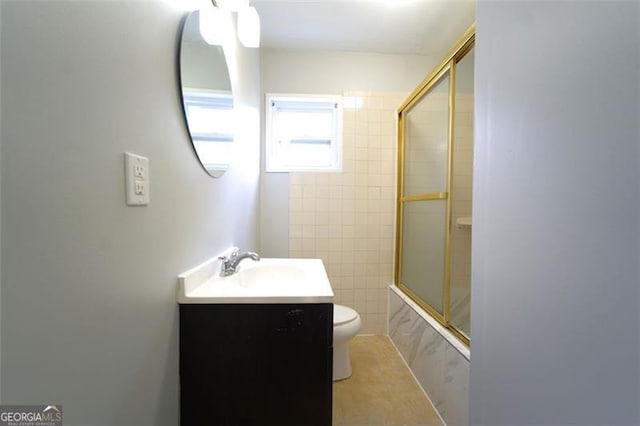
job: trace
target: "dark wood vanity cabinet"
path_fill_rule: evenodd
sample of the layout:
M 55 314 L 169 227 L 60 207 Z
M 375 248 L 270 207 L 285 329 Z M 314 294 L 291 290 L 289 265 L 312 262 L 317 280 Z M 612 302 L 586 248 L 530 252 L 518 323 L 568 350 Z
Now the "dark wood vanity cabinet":
M 331 303 L 314 304 L 180 304 L 180 413 L 181 425 L 217 425 L 294 426 L 331 425 L 332 411 L 332 361 L 333 307 Z

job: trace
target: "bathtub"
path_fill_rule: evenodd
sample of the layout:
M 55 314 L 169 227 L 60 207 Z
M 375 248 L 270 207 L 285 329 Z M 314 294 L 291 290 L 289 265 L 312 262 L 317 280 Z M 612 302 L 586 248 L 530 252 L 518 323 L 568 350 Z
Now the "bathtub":
M 468 425 L 469 380 L 470 350 L 451 333 L 394 285 L 390 285 L 388 301 L 388 328 L 389 336 L 417 380 L 443 420 L 447 425 L 464 426 Z

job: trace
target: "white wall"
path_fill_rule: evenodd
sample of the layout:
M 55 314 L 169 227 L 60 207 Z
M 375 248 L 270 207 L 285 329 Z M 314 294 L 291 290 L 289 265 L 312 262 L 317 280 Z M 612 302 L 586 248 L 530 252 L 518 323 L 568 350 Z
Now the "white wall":
M 312 52 L 262 49 L 261 56 L 263 93 L 341 94 L 346 91 L 385 92 L 410 92 L 422 81 L 441 58 L 433 56 L 398 55 L 316 51 Z M 263 173 L 261 177 L 261 248 L 262 254 L 274 257 L 287 257 L 289 253 L 288 241 L 289 227 L 288 215 L 289 207 L 289 177 L 287 173 Z
M 640 50 L 640 6 L 639 2 L 480 2 L 477 8 L 476 95 L 476 149 L 473 238 L 472 294 L 471 425 L 640 425 L 639 293 L 640 221 Z
M 3 403 L 58 403 L 64 406 L 65 425 L 174 425 L 178 423 L 178 360 L 177 275 L 234 244 L 256 250 L 258 240 L 259 52 L 237 47 L 232 74 L 245 127 L 238 139 L 244 154 L 219 180 L 209 177 L 198 163 L 186 133 L 178 86 L 177 49 L 183 15 L 160 2 L 137 1 L 119 2 L 105 1 L 2 2 L 2 230 L 2 366 Z M 124 200 L 123 151 L 130 151 L 150 157 L 151 203 L 146 207 L 127 207 Z

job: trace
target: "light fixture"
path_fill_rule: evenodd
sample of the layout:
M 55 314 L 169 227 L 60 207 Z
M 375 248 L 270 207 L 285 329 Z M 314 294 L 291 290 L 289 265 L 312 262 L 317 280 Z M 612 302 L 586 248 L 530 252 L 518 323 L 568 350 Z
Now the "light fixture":
M 240 41 L 245 47 L 252 48 L 258 48 L 260 44 L 260 19 L 255 7 L 249 6 L 242 9 L 238 12 L 238 37 Z
M 249 0 L 210 0 L 212 1 L 200 8 L 200 17 L 199 22 L 201 35 L 208 44 L 218 45 L 222 45 L 225 36 L 233 32 L 224 16 L 229 12 L 237 12 L 238 16 L 237 23 L 238 38 L 245 47 L 256 48 L 260 46 L 260 21 L 259 16 L 255 8 L 250 5 Z
M 199 31 L 204 40 L 210 45 L 222 45 L 224 38 L 224 18 L 221 10 L 210 3 L 200 8 L 199 13 Z

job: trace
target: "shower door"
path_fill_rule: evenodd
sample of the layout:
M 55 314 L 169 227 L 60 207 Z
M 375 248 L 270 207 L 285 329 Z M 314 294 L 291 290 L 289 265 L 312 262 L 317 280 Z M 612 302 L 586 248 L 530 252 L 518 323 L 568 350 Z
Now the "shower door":
M 407 109 L 404 114 L 403 137 L 404 174 L 402 181 L 402 219 L 401 272 L 400 281 L 407 289 L 426 302 L 434 315 L 444 320 L 445 295 L 443 283 L 447 280 L 446 256 L 448 243 L 446 230 L 447 226 L 447 217 L 449 154 L 449 117 L 450 113 L 449 98 L 450 78 L 448 67 L 421 98 Z
M 473 52 L 475 28 L 471 27 L 445 59 L 402 105 L 398 113 L 398 177 L 396 265 L 395 278 L 397 286 L 466 344 L 470 344 L 470 325 L 471 205 L 473 150 Z

